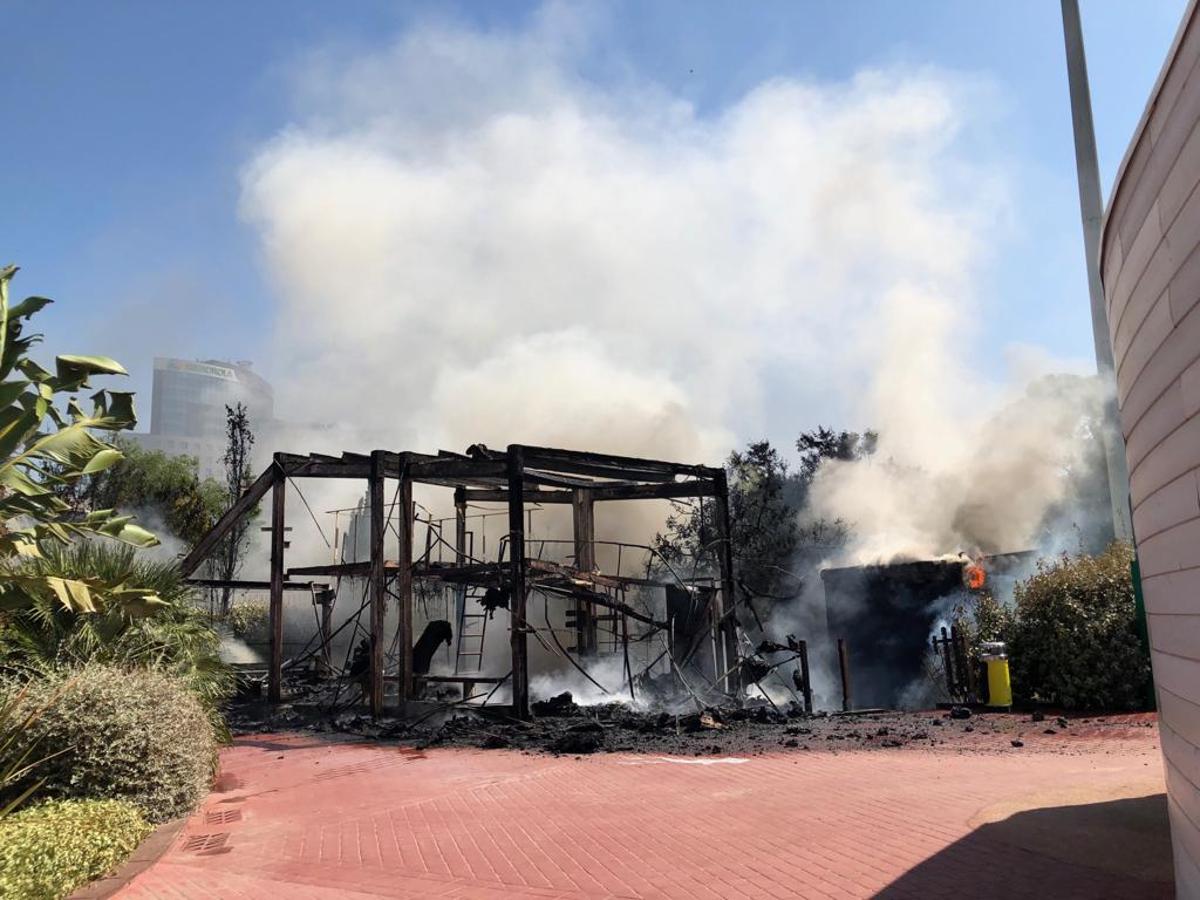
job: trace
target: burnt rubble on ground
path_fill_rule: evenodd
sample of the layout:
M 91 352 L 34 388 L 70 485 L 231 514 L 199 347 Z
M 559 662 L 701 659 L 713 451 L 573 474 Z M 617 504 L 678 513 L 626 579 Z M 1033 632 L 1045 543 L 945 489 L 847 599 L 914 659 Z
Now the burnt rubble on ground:
M 580 707 L 568 693 L 534 703 L 532 721 L 517 721 L 497 709 L 459 707 L 425 719 L 373 718 L 361 711 L 345 711 L 332 716 L 315 707 L 296 705 L 237 704 L 227 714 L 234 735 L 296 730 L 402 742 L 419 747 L 459 747 L 575 755 L 608 752 L 694 756 L 717 755 L 756 755 L 770 752 L 889 749 L 907 746 L 1007 750 L 1021 746 L 1020 737 L 1041 736 L 1044 727 L 1033 724 L 1029 715 L 968 711 L 964 708 L 918 712 L 882 711 L 805 715 L 798 706 L 778 707 L 750 702 L 739 708 L 709 707 L 702 712 L 678 713 L 639 710 L 619 702 Z M 1059 739 L 1072 736 L 1067 718 L 1056 719 Z M 1104 718 L 1084 719 L 1092 730 L 1105 728 Z

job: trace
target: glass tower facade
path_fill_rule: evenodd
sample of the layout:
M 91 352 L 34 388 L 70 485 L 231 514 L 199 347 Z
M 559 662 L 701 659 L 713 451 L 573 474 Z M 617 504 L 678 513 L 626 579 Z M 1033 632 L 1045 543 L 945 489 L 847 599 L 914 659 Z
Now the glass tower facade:
M 154 365 L 150 434 L 193 438 L 209 441 L 223 441 L 225 432 L 226 407 L 242 403 L 246 405 L 252 428 L 257 432 L 264 431 L 274 418 L 273 392 L 270 385 L 250 369 L 247 364 L 212 360 L 194 361 L 156 357 Z

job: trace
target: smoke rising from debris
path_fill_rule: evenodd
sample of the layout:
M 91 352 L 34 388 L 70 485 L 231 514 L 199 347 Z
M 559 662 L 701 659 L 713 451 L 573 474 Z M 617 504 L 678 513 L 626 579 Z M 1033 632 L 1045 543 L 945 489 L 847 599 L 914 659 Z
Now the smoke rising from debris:
M 1098 379 L 1072 375 L 1047 375 L 1002 398 L 998 406 L 967 414 L 921 402 L 914 410 L 903 392 L 883 392 L 891 426 L 881 429 L 878 451 L 871 458 L 849 462 L 831 461 L 823 465 L 813 484 L 809 514 L 853 522 L 852 542 L 839 561 L 846 565 L 939 557 L 961 551 L 973 555 L 1031 549 L 1059 549 L 1067 543 L 1063 531 L 1073 530 L 1081 538 L 1098 524 L 1090 520 L 1093 509 L 1106 516 L 1107 503 L 1094 507 L 1104 476 L 1099 436 L 1102 396 Z
M 256 153 L 243 170 L 242 210 L 257 234 L 278 298 L 274 348 L 279 406 L 307 420 L 338 423 L 326 449 L 430 448 L 518 442 L 713 463 L 746 438 L 827 424 L 879 430 L 879 449 L 868 461 L 826 464 L 812 488 L 810 514 L 845 520 L 856 535 L 841 564 L 1029 547 L 1080 467 L 1095 387 L 1083 379 L 1032 379 L 1017 366 L 1010 389 L 995 386 L 966 354 L 975 341 L 973 280 L 1006 207 L 1002 173 L 967 161 L 963 148 L 978 85 L 934 70 L 865 70 L 840 83 L 781 77 L 762 83 L 722 110 L 702 111 L 660 86 L 629 75 L 614 87 L 588 82 L 572 68 L 597 28 L 566 6 L 548 5 L 526 30 L 481 32 L 435 24 L 407 32 L 382 52 L 353 56 L 334 50 L 312 55 L 299 68 L 295 119 Z M 817 583 L 773 623 L 815 640 L 824 628 Z M 819 701 L 836 695 L 828 661 L 813 652 Z M 646 541 L 662 523 L 657 509 L 652 517 L 609 537 Z
M 842 83 L 779 79 L 763 83 L 720 112 L 706 114 L 659 86 L 632 79 L 604 88 L 575 75 L 570 61 L 586 50 L 593 26 L 568 7 L 548 6 L 526 31 L 483 33 L 440 25 L 409 31 L 382 53 L 353 57 L 327 52 L 303 61 L 296 119 L 260 150 L 243 171 L 243 211 L 261 236 L 263 254 L 279 296 L 276 343 L 280 406 L 303 409 L 307 420 L 374 424 L 358 443 L 392 446 L 399 431 L 420 447 L 529 442 L 716 463 L 737 440 L 783 418 L 801 427 L 810 414 L 851 416 L 864 379 L 902 377 L 917 392 L 945 373 L 879 368 L 880 351 L 920 329 L 923 347 L 957 339 L 948 330 L 984 242 L 984 227 L 1002 207 L 998 177 L 963 164 L 956 142 L 969 96 L 934 71 L 864 71 Z M 780 408 L 779 372 L 786 373 L 790 405 Z

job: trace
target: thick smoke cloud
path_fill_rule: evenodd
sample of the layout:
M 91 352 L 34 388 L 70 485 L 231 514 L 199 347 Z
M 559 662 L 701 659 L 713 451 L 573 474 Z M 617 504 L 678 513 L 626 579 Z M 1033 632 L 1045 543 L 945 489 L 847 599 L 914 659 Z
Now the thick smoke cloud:
M 527 30 L 504 33 L 431 26 L 406 33 L 385 51 L 363 57 L 322 52 L 303 62 L 295 120 L 259 151 L 243 172 L 243 212 L 260 233 L 264 260 L 277 288 L 276 370 L 282 372 L 280 405 L 310 420 L 357 424 L 353 444 L 465 447 L 470 442 L 535 442 L 716 462 L 737 441 L 785 421 L 789 430 L 833 419 L 899 428 L 925 410 L 974 401 L 954 393 L 955 349 L 969 330 L 970 282 L 1004 192 L 997 174 L 965 165 L 959 139 L 971 98 L 935 71 L 864 71 L 839 84 L 782 78 L 762 84 L 725 109 L 704 115 L 660 86 L 628 78 L 610 89 L 578 78 L 566 61 L 586 49 L 590 26 L 567 8 L 549 7 Z

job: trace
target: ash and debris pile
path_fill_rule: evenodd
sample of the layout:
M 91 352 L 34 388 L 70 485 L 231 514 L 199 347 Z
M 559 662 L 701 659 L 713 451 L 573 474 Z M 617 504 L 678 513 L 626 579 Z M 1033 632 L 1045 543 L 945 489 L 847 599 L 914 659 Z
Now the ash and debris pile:
M 1120 716 L 1083 719 L 974 711 L 965 707 L 923 712 L 896 711 L 806 715 L 797 705 L 775 708 L 765 703 L 735 708 L 710 707 L 700 711 L 681 713 L 639 710 L 622 703 L 581 706 L 566 692 L 533 704 L 533 721 L 511 719 L 499 709 L 460 709 L 434 719 L 410 721 L 346 711 L 330 718 L 314 708 L 297 705 L 243 705 L 230 711 L 229 721 L 235 734 L 300 730 L 397 742 L 421 748 L 452 747 L 544 753 L 575 756 L 599 753 L 629 753 L 677 756 L 747 756 L 784 752 L 889 749 L 911 747 L 1015 752 L 1031 740 L 1046 749 L 1069 750 L 1075 737 L 1116 735 L 1132 726 Z

